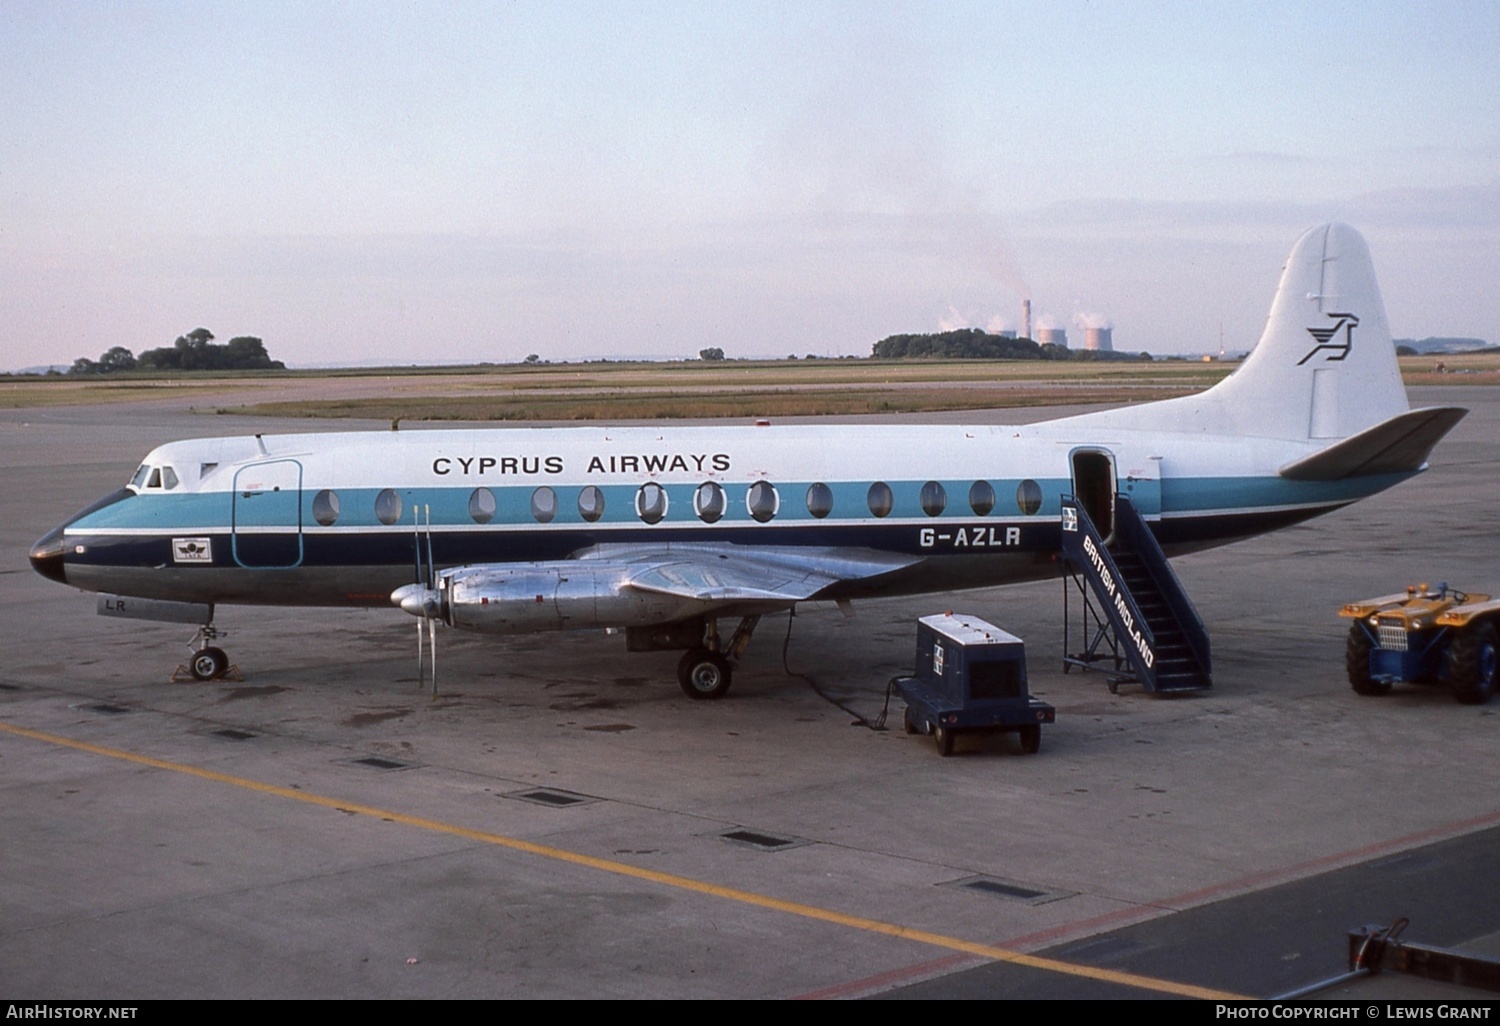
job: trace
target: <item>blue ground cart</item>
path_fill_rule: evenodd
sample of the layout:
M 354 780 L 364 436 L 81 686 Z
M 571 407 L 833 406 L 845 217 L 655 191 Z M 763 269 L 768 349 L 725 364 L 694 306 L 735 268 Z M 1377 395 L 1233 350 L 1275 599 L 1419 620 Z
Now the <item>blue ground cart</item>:
M 905 727 L 908 734 L 931 734 L 942 757 L 952 754 L 955 735 L 960 732 L 1003 731 L 1018 733 L 1023 753 L 1032 754 L 1040 749 L 1041 725 L 1055 722 L 1054 707 L 1028 695 L 1024 641 L 975 616 L 948 613 L 919 619 L 915 676 L 897 678 L 892 682 L 906 704 Z

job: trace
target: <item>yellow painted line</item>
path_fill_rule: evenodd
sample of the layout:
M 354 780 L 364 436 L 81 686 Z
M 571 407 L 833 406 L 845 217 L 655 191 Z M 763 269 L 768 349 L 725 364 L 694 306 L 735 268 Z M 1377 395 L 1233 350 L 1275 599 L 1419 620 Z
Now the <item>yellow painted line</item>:
M 885 922 L 656 871 L 463 826 L 391 811 L 85 742 L 0 722 L 0 732 L 304 803 L 364 815 L 438 833 L 468 839 L 600 871 L 801 917 L 1021 966 L 1177 996 L 1209 1000 L 1248 1000 L 1242 995 L 1132 973 L 1070 963 Z

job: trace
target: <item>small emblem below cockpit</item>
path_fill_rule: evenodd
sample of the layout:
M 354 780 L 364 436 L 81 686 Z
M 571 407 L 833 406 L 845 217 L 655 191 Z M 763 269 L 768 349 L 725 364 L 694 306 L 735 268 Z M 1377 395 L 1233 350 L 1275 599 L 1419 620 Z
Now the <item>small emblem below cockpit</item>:
M 172 543 L 174 563 L 212 563 L 211 539 L 207 537 L 197 537 L 193 538 L 174 538 Z

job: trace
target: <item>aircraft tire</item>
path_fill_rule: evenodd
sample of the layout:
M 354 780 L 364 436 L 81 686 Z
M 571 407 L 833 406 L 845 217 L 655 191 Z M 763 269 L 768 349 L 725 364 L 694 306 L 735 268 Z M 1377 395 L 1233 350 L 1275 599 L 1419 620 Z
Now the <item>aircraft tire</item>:
M 222 677 L 228 668 L 228 657 L 222 649 L 210 646 L 193 653 L 189 666 L 192 676 L 199 681 L 208 681 Z
M 1483 704 L 1489 701 L 1495 690 L 1498 664 L 1500 660 L 1500 645 L 1494 625 L 1486 621 L 1461 631 L 1449 647 L 1447 653 L 1449 676 L 1457 701 L 1466 704 Z
M 954 731 L 939 724 L 933 724 L 932 734 L 939 755 L 943 757 L 951 756 L 954 749 Z
M 722 655 L 704 648 L 696 648 L 686 653 L 678 665 L 678 675 L 681 688 L 688 697 L 698 700 L 722 698 L 728 692 L 732 678 L 732 667 Z
M 1032 724 L 1020 728 L 1018 732 L 1023 754 L 1034 754 L 1039 751 L 1041 742 L 1041 730 L 1040 725 Z
M 1370 660 L 1371 642 L 1368 634 L 1362 624 L 1356 623 L 1351 625 L 1346 645 L 1346 673 L 1352 689 L 1358 694 L 1365 696 L 1376 696 L 1388 693 L 1391 687 L 1389 683 L 1375 681 L 1370 675 Z

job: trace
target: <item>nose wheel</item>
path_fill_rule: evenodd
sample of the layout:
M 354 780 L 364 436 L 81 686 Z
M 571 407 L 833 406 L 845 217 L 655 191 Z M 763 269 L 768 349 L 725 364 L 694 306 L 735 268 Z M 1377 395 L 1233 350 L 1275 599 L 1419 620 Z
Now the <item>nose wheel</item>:
M 191 654 L 186 665 L 179 665 L 171 678 L 173 683 L 227 680 L 243 681 L 243 677 L 237 666 L 231 664 L 225 651 L 213 644 L 221 634 L 210 622 L 199 627 L 197 634 L 189 646 Z
M 194 679 L 201 681 L 208 681 L 223 677 L 229 669 L 228 657 L 222 649 L 212 646 L 207 646 L 194 653 L 189 663 L 189 669 Z

